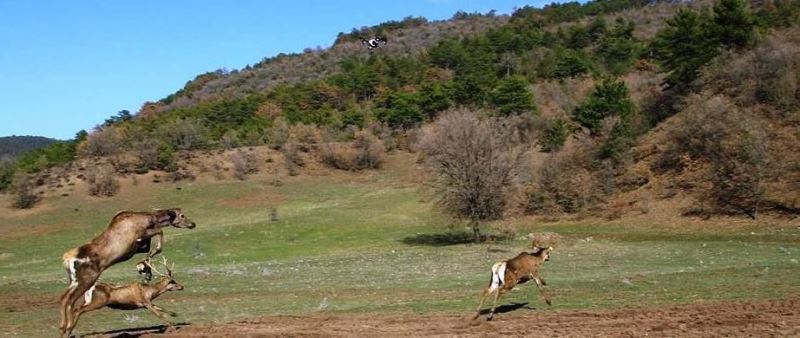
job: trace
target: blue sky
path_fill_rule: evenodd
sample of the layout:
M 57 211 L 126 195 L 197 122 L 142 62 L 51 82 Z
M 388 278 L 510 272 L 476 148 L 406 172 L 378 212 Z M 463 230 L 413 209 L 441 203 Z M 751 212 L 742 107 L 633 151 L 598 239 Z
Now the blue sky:
M 348 32 L 354 27 L 367 26 L 412 15 L 425 17 L 432 20 L 449 18 L 457 10 L 485 12 L 495 8 L 499 13 L 508 13 L 514 8 L 527 4 L 538 6 L 551 1 L 498 0 L 494 1 L 464 0 L 346 1 L 282 1 L 162 0 L 114 1 L 104 0 L 46 1 L 0 0 L 0 135 L 38 135 L 65 139 L 73 137 L 78 130 L 91 128 L 122 109 L 137 111 L 143 102 L 158 100 L 180 88 L 197 74 L 221 68 L 238 69 L 281 52 L 300 52 L 304 47 L 329 46 L 340 31 Z

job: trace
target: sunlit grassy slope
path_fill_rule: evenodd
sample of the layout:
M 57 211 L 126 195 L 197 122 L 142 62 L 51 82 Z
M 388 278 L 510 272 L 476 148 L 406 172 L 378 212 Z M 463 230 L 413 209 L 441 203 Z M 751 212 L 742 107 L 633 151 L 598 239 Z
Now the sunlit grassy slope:
M 186 287 L 185 291 L 166 294 L 155 303 L 181 314 L 175 321 L 196 323 L 225 322 L 254 316 L 319 312 L 449 312 L 468 313 L 474 310 L 480 288 L 488 281 L 490 263 L 513 256 L 529 243 L 521 238 L 506 242 L 477 245 L 426 246 L 405 244 L 401 239 L 423 233 L 447 232 L 444 217 L 436 215 L 407 177 L 413 159 L 407 155 L 392 155 L 389 167 L 378 172 L 291 177 L 277 187 L 259 179 L 179 184 L 143 184 L 125 189 L 114 199 L 92 199 L 78 195 L 48 198 L 37 211 L 21 213 L 4 209 L 0 219 L 0 333 L 25 336 L 53 336 L 58 317 L 56 302 L 66 280 L 60 264 L 60 254 L 99 233 L 117 210 L 178 206 L 199 224 L 196 230 L 167 229 L 165 255 L 176 264 L 177 277 Z M 525 285 L 503 299 L 503 303 L 526 302 L 538 310 L 610 308 L 693 302 L 785 297 L 800 294 L 800 228 L 790 221 L 757 222 L 728 228 L 718 222 L 709 228 L 700 223 L 664 227 L 657 222 L 623 221 L 612 222 L 588 221 L 537 224 L 531 221 L 517 221 L 520 234 L 549 231 L 563 236 L 543 273 L 555 300 L 552 308 L 546 308 L 532 286 Z M 85 315 L 78 327 L 78 334 L 160 323 L 146 311 L 119 312 L 104 310 Z M 114 266 L 101 279 L 118 284 L 137 279 L 132 261 Z M 277 211 L 277 220 L 272 219 L 272 207 Z

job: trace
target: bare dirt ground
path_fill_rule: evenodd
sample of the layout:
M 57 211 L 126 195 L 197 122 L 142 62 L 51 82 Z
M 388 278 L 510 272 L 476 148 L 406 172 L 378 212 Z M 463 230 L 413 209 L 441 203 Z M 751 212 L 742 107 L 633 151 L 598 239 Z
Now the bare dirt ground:
M 506 305 L 491 323 L 482 318 L 472 321 L 471 316 L 447 314 L 420 315 L 416 314 L 376 315 L 319 314 L 304 316 L 273 316 L 214 326 L 188 325 L 173 328 L 155 327 L 109 332 L 99 335 L 115 337 L 143 336 L 148 337 L 294 337 L 363 336 L 378 337 L 419 336 L 457 337 L 472 336 L 559 337 L 705 337 L 713 336 L 740 337 L 800 337 L 800 299 L 792 298 L 785 300 L 707 304 L 699 304 L 618 310 L 590 311 L 545 311 L 526 308 L 524 304 Z

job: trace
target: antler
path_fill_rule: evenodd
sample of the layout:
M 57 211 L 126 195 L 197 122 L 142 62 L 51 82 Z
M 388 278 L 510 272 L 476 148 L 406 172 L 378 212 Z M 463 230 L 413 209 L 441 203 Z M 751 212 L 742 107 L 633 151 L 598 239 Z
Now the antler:
M 167 266 L 167 262 L 165 258 L 163 262 L 163 263 L 167 272 L 168 276 L 172 277 L 175 264 L 174 262 L 171 262 L 169 266 Z
M 172 275 L 172 268 L 167 265 L 167 261 L 166 257 L 162 255 L 162 263 L 164 266 L 167 272 L 167 274 L 165 274 L 156 269 L 150 262 L 149 259 L 145 263 L 148 264 L 152 270 L 154 272 L 160 276 L 164 277 L 168 277 Z M 172 267 L 174 268 L 174 263 L 172 263 Z

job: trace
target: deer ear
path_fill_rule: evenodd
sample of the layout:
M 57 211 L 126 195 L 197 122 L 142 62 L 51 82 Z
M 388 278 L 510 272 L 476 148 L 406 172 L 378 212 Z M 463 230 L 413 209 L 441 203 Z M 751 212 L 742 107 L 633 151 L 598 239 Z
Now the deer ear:
M 170 222 L 171 218 L 170 214 L 170 210 L 159 210 L 155 213 L 155 217 L 154 217 L 156 225 L 162 225 L 162 224 Z
M 169 218 L 169 222 L 171 223 L 175 221 L 178 216 L 178 212 L 174 209 L 171 209 L 167 211 L 167 214 Z

